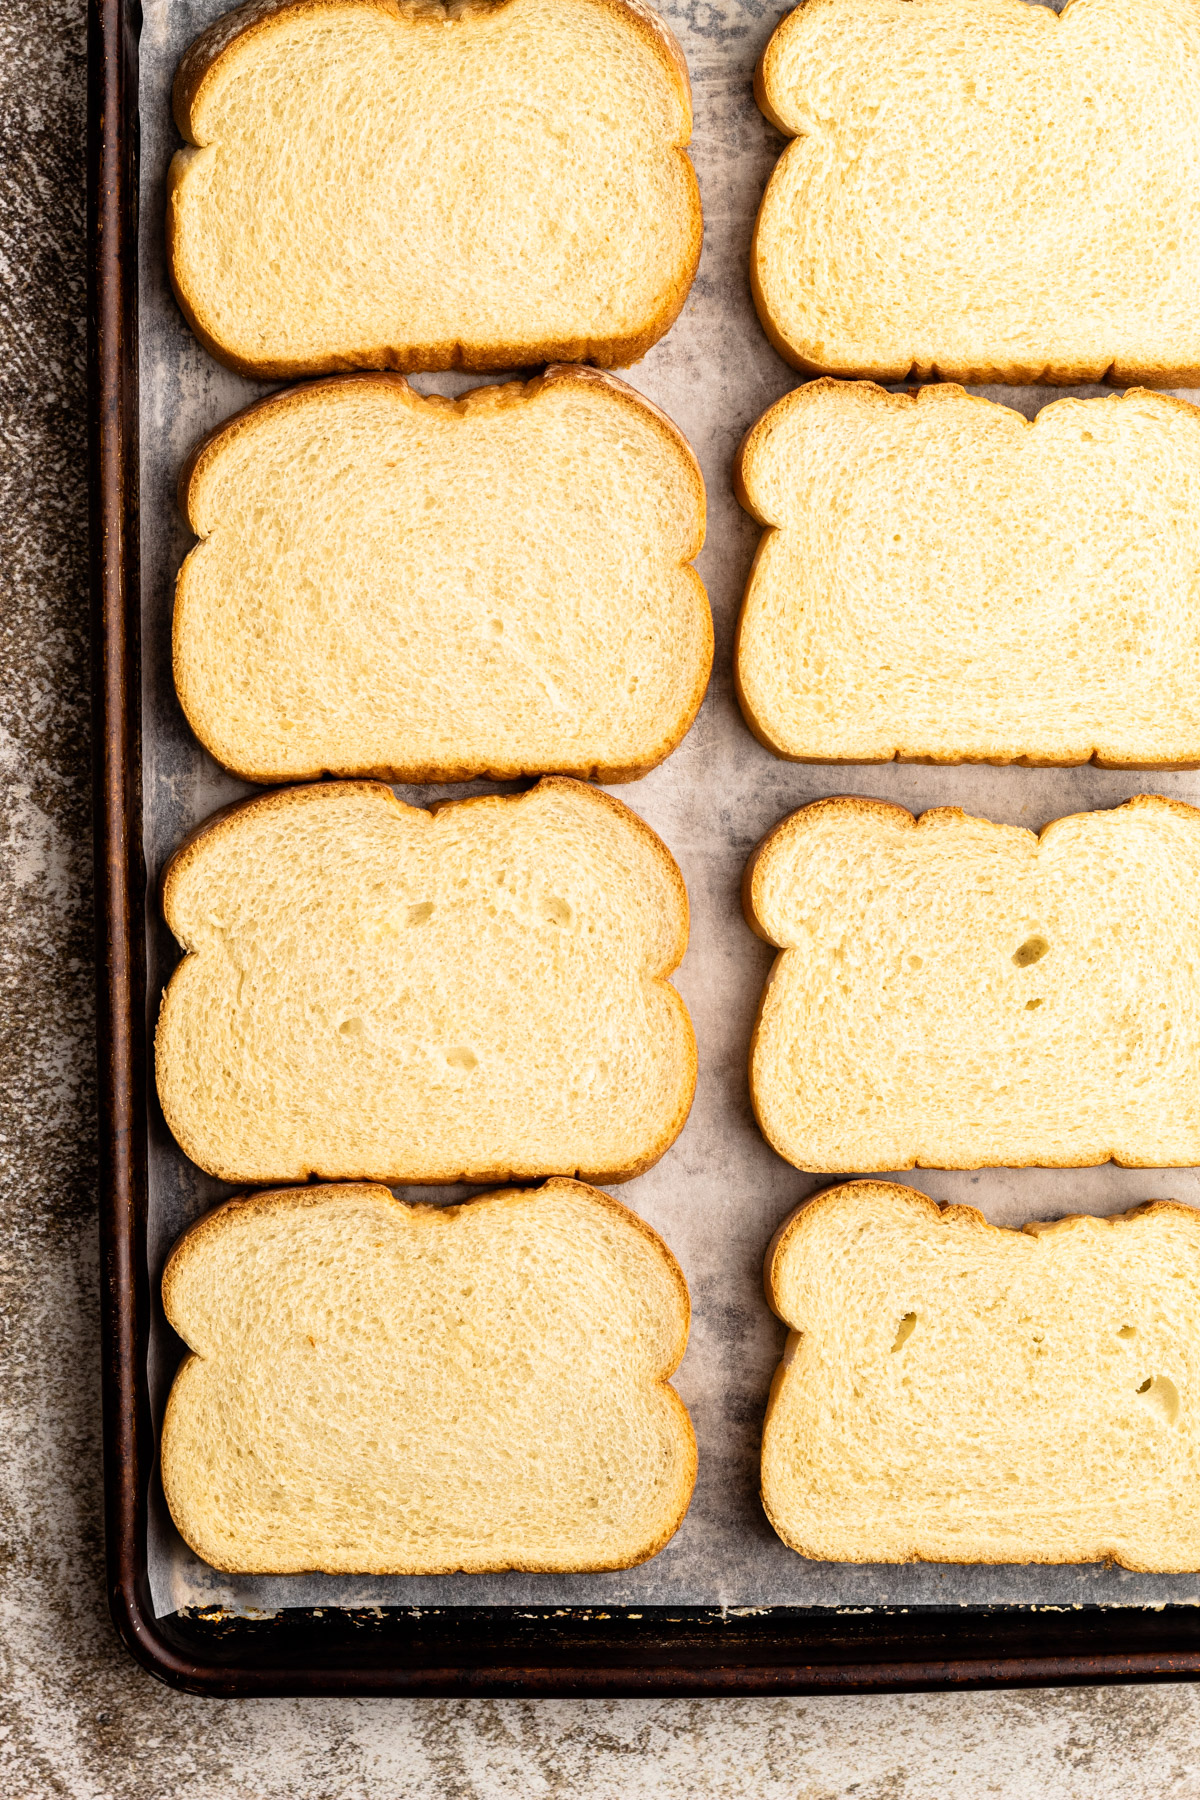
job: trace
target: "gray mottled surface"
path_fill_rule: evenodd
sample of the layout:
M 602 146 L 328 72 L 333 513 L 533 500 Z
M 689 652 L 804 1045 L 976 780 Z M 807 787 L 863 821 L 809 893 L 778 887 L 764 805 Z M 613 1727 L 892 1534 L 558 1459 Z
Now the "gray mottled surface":
M 1191 1688 L 810 1701 L 589 1703 L 207 1702 L 171 1694 L 138 1671 L 118 1646 L 105 1615 L 102 1567 L 92 1088 L 83 378 L 83 0 L 6 0 L 0 15 L 0 561 L 5 576 L 0 620 L 0 1394 L 0 1793 L 8 1800 L 61 1795 L 73 1800 L 395 1800 L 631 1796 L 754 1796 L 756 1800 L 916 1800 L 953 1794 L 1039 1800 L 1200 1796 L 1200 1696 Z

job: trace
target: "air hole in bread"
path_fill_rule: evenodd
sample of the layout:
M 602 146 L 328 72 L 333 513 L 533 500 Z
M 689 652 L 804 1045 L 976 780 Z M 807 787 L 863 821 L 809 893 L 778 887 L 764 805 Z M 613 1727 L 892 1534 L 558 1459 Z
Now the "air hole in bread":
M 1137 1328 L 1127 1325 L 1119 1329 L 1116 1335 L 1119 1339 L 1126 1340 L 1131 1339 L 1137 1335 Z
M 1025 1010 L 1035 1010 L 1040 1007 L 1043 1003 L 1041 998 L 1034 998 L 1025 1003 Z
M 572 913 L 569 904 L 559 897 L 551 896 L 544 900 L 542 907 L 542 912 L 547 921 L 556 925 L 566 925 L 571 921 Z
M 362 1017 L 353 1016 L 343 1020 L 338 1029 L 341 1035 L 348 1038 L 359 1038 L 365 1035 L 365 1026 Z
M 407 921 L 408 925 L 413 926 L 424 924 L 432 915 L 434 911 L 434 902 L 427 901 L 409 906 Z
M 447 1052 L 446 1061 L 449 1067 L 469 1072 L 478 1066 L 478 1059 L 468 1047 L 458 1047 Z
M 914 1313 L 908 1313 L 903 1317 L 898 1328 L 895 1339 L 891 1347 L 891 1353 L 895 1353 L 901 1350 L 915 1329 L 918 1321 L 918 1315 Z
M 1175 1385 L 1168 1377 L 1157 1376 L 1142 1383 L 1136 1391 L 1160 1411 L 1166 1423 L 1171 1426 L 1176 1422 L 1180 1407 L 1179 1393 Z
M 1049 952 L 1049 944 L 1042 936 L 1034 935 L 1021 944 L 1015 952 L 1012 959 L 1015 965 L 1020 968 L 1031 966 L 1041 960 Z

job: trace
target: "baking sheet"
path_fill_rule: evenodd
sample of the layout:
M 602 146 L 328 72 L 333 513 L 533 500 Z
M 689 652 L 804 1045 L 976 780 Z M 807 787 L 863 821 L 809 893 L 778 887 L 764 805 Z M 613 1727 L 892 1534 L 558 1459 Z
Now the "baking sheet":
M 169 1521 L 156 1476 L 150 1486 L 150 1581 L 156 1614 L 216 1603 L 244 1613 L 314 1605 L 832 1605 L 1200 1603 L 1200 1576 L 1146 1576 L 1102 1567 L 853 1566 L 807 1562 L 785 1548 L 767 1525 L 756 1494 L 759 1435 L 768 1386 L 786 1334 L 761 1297 L 762 1253 L 779 1220 L 816 1184 L 770 1151 L 751 1117 L 745 1064 L 753 1015 L 773 953 L 742 922 L 738 889 L 746 857 L 765 831 L 794 807 L 831 792 L 877 795 L 917 811 L 945 803 L 1033 829 L 1064 813 L 1113 805 L 1146 788 L 1200 803 L 1200 775 L 902 766 L 835 768 L 783 764 L 754 741 L 739 715 L 731 680 L 733 626 L 760 530 L 739 508 L 731 490 L 731 461 L 745 429 L 799 378 L 772 352 L 753 312 L 746 271 L 756 204 L 784 142 L 760 116 L 750 89 L 755 60 L 785 8 L 762 0 L 668 0 L 660 6 L 685 48 L 696 106 L 692 154 L 703 192 L 706 232 L 700 274 L 675 329 L 625 377 L 667 411 L 692 441 L 708 482 L 709 538 L 698 564 L 713 608 L 717 652 L 709 695 L 685 744 L 647 778 L 614 790 L 662 835 L 682 867 L 692 904 L 692 943 L 676 979 L 695 1023 L 701 1064 L 695 1105 L 682 1137 L 650 1173 L 615 1190 L 664 1236 L 685 1269 L 695 1309 L 689 1350 L 674 1383 L 691 1411 L 699 1442 L 699 1481 L 688 1517 L 667 1550 L 639 1569 L 609 1574 L 357 1578 L 306 1576 L 255 1579 L 217 1575 L 191 1555 Z M 178 141 L 170 115 L 170 85 L 180 52 L 225 5 L 219 0 L 145 0 L 141 55 L 141 450 L 144 785 L 151 1024 L 179 950 L 158 916 L 153 881 L 176 842 L 215 809 L 252 791 L 224 774 L 191 737 L 173 694 L 169 629 L 174 575 L 192 540 L 174 504 L 176 474 L 196 438 L 267 389 L 224 372 L 193 340 L 166 286 L 162 224 L 167 162 Z M 1104 1168 L 1086 1170 L 911 1171 L 896 1177 L 942 1200 L 968 1201 L 1003 1226 L 1080 1211 L 1109 1214 L 1158 1196 L 1200 1205 L 1200 1172 Z M 151 1098 L 148 1257 L 155 1287 L 172 1241 L 196 1215 L 234 1190 L 199 1173 L 175 1147 Z M 151 1388 L 157 1421 L 182 1348 L 159 1314 L 151 1337 Z M 1108 389 L 976 389 L 1032 415 L 1051 399 Z M 459 392 L 485 377 L 416 376 L 421 391 Z M 488 791 L 478 784 L 396 791 L 408 801 Z M 478 1189 L 399 1190 L 443 1203 Z

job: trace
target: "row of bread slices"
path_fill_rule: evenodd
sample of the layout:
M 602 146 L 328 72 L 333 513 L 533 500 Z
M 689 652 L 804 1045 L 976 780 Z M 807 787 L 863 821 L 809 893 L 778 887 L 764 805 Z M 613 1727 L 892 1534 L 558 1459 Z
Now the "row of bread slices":
M 705 592 L 690 563 L 703 541 L 705 500 L 701 471 L 681 434 L 651 404 L 611 375 L 559 365 L 529 384 L 480 387 L 457 401 L 418 396 L 399 375 L 354 375 L 281 392 L 228 422 L 196 450 L 180 478 L 180 503 L 200 542 L 180 570 L 174 622 L 175 679 L 185 712 L 204 745 L 234 773 L 262 783 L 362 773 L 405 782 L 558 772 L 617 781 L 644 773 L 683 738 L 703 698 L 713 651 Z M 872 384 L 817 381 L 785 395 L 746 436 L 735 472 L 741 500 L 767 528 L 748 583 L 736 650 L 736 683 L 751 730 L 781 756 L 818 761 L 920 758 L 1176 767 L 1200 763 L 1200 614 L 1193 591 L 1200 558 L 1200 409 L 1147 391 L 1048 406 L 1035 422 L 948 384 L 897 397 Z
M 683 1521 L 697 1473 L 696 1443 L 687 1411 L 668 1381 L 684 1352 L 690 1315 L 686 1283 L 666 1244 L 619 1202 L 579 1182 L 555 1178 L 536 1190 L 494 1192 L 459 1207 L 409 1206 L 373 1184 L 294 1188 L 231 1200 L 199 1220 L 175 1247 L 162 1280 L 167 1317 L 194 1350 L 179 1369 L 166 1410 L 161 1450 L 165 1494 L 185 1540 L 215 1568 L 239 1572 L 424 1573 L 625 1568 L 660 1551 Z M 767 1514 L 783 1541 L 807 1557 L 863 1561 L 1090 1561 L 1112 1558 L 1133 1569 L 1188 1570 L 1200 1564 L 1196 1506 L 1200 1214 L 1162 1201 L 1115 1219 L 1077 1217 L 1016 1232 L 994 1229 L 971 1207 L 942 1208 L 910 1188 L 865 1180 L 818 1194 L 786 1220 L 766 1253 L 766 1296 L 792 1330 L 771 1390 L 762 1442 L 762 1495 Z
M 691 724 L 709 677 L 713 635 L 704 589 L 690 565 L 704 538 L 704 481 L 681 434 L 633 391 L 596 371 L 558 366 L 527 386 L 485 387 L 455 403 L 415 395 L 400 376 L 352 377 L 275 395 L 201 444 L 180 479 L 180 505 L 202 542 L 180 572 L 173 625 L 176 688 L 196 735 L 227 767 L 256 782 L 346 773 L 420 782 L 551 771 L 629 779 L 665 756 Z M 403 1181 L 637 1169 L 659 1155 L 687 1117 L 696 1071 L 690 1021 L 666 979 L 686 945 L 687 898 L 670 854 L 625 809 L 567 781 L 529 795 L 424 813 L 365 783 L 292 790 L 240 809 L 177 853 L 163 880 L 167 920 L 191 953 L 169 984 L 156 1039 L 157 1081 L 168 1121 L 190 1156 L 234 1181 L 303 1180 L 311 1171 Z M 436 1211 L 396 1203 L 381 1186 L 314 1186 L 227 1203 L 195 1224 L 169 1259 L 162 1288 L 168 1317 L 194 1351 L 176 1374 L 161 1435 L 163 1490 L 184 1539 L 215 1567 L 256 1572 L 618 1567 L 646 1558 L 673 1534 L 690 1500 L 697 1458 L 688 1414 L 666 1383 L 687 1341 L 688 1290 L 667 1247 L 620 1205 L 571 1180 Z M 578 0 L 425 8 L 329 3 L 250 7 L 217 22 L 183 58 L 174 93 L 185 149 L 171 167 L 169 269 L 186 316 L 212 353 L 252 375 L 633 360 L 668 327 L 684 302 L 701 248 L 686 73 L 672 38 L 642 9 Z
M 175 82 L 175 117 L 187 144 L 171 165 L 167 229 L 172 279 L 185 312 L 205 346 L 241 373 L 275 378 L 353 368 L 517 368 L 563 359 L 617 367 L 635 361 L 678 317 L 699 262 L 702 209 L 690 160 L 691 100 L 685 57 L 662 20 L 635 0 L 254 0 L 208 29 L 185 54 Z M 766 117 L 791 138 L 762 197 L 751 255 L 751 287 L 770 340 L 799 368 L 897 381 L 911 374 L 978 381 L 1200 384 L 1200 126 L 1191 100 L 1200 77 L 1200 29 L 1193 0 L 1075 0 L 1062 15 L 1018 0 L 805 0 L 771 34 L 758 68 L 754 92 Z
M 164 910 L 188 954 L 164 996 L 156 1043 L 158 1087 L 169 1126 L 201 1167 L 232 1182 L 488 1180 L 545 1175 L 624 1178 L 649 1166 L 682 1128 L 695 1081 L 693 1033 L 669 977 L 687 941 L 686 891 L 669 851 L 627 807 L 591 786 L 555 776 L 526 793 L 410 808 L 381 784 L 336 782 L 284 789 L 237 806 L 187 843 L 166 870 Z M 218 1566 L 248 1570 L 618 1566 L 658 1549 L 683 1515 L 695 1468 L 690 1426 L 663 1384 L 684 1350 L 687 1297 L 676 1265 L 649 1230 L 605 1197 L 560 1180 L 537 1193 L 441 1212 L 403 1207 L 372 1187 L 311 1187 L 225 1206 L 192 1229 L 166 1274 L 167 1313 L 197 1354 L 178 1375 L 162 1447 L 167 1500 L 187 1540 Z M 1200 1164 L 1200 810 L 1146 797 L 1030 833 L 943 809 L 916 820 L 901 808 L 851 799 L 821 801 L 786 818 L 750 860 L 744 892 L 751 925 L 782 949 L 765 988 L 750 1061 L 755 1111 L 777 1150 L 817 1171 L 992 1163 Z M 1200 1342 L 1200 1226 L 1189 1208 L 1154 1208 L 1116 1236 L 1096 1221 L 1027 1241 L 877 1183 L 858 1183 L 805 1212 L 768 1265 L 771 1303 L 795 1327 L 764 1440 L 764 1500 L 784 1540 L 809 1554 L 845 1558 L 1082 1559 L 1111 1555 L 1141 1567 L 1195 1567 L 1196 1347 Z
M 683 1129 L 695 1088 L 696 1046 L 684 1002 L 668 980 L 687 947 L 688 905 L 682 876 L 666 846 L 629 807 L 586 783 L 550 776 L 526 792 L 410 807 L 377 782 L 328 782 L 276 790 L 228 810 L 186 841 L 163 874 L 164 916 L 187 953 L 163 996 L 156 1037 L 157 1086 L 169 1129 L 200 1168 L 231 1183 L 351 1178 L 410 1184 L 566 1174 L 623 1181 L 653 1165 Z M 749 862 L 743 891 L 750 926 L 780 950 L 764 989 L 749 1059 L 753 1108 L 771 1145 L 800 1169 L 831 1172 L 993 1165 L 1200 1165 L 1200 808 L 1146 795 L 1111 810 L 1063 817 L 1040 834 L 939 808 L 919 818 L 887 802 L 835 797 L 800 808 L 770 833 Z

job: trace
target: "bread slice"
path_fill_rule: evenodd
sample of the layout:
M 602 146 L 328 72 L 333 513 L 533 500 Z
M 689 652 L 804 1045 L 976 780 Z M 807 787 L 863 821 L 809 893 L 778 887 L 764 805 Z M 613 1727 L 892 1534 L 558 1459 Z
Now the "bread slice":
M 771 1390 L 762 1443 L 762 1495 L 767 1514 L 783 1541 L 806 1557 L 851 1562 L 1065 1563 L 1111 1560 L 1134 1570 L 1181 1571 L 1200 1569 L 1200 1214 L 1174 1202 L 1151 1202 L 1119 1217 L 1069 1217 L 1017 1231 L 994 1229 L 974 1207 L 938 1204 L 902 1185 L 864 1181 L 820 1192 L 787 1219 L 766 1255 L 767 1300 L 792 1330 Z
M 167 1123 L 187 1155 L 209 1173 L 234 1182 L 359 1178 L 421 1183 L 569 1174 L 621 1181 L 651 1166 L 675 1139 L 687 1116 L 697 1075 L 694 1039 L 685 1004 L 667 980 L 686 948 L 689 909 L 682 877 L 662 841 L 622 803 L 586 784 L 550 777 L 525 794 L 451 802 L 433 811 L 404 805 L 378 783 L 329 783 L 275 791 L 218 815 L 173 856 L 162 877 L 165 920 L 188 953 L 164 994 L 156 1036 L 157 1089 Z
M 1115 767 L 1194 767 L 1200 764 L 1200 618 L 1195 601 L 1200 560 L 1200 408 L 1138 389 L 1120 398 L 1057 401 L 1033 422 L 949 384 L 896 395 L 871 384 L 820 380 L 786 394 L 749 432 L 738 461 L 741 502 L 767 527 L 745 595 L 736 655 L 738 689 L 748 724 L 763 743 L 784 757 L 818 762 L 906 760 L 1100 764 Z
M 682 740 L 703 698 L 712 659 L 712 625 L 704 589 L 690 562 L 703 542 L 705 495 L 700 469 L 684 438 L 659 410 L 612 375 L 559 364 L 529 383 L 477 388 L 457 401 L 417 395 L 399 375 L 344 376 L 274 395 L 226 423 L 197 449 L 180 479 L 180 506 L 202 542 L 185 560 L 177 585 L 174 630 L 175 677 L 181 703 L 198 737 L 220 762 L 249 781 L 286 782 L 330 772 L 408 782 L 558 772 L 613 781 L 641 776 Z
M 764 327 L 776 349 L 799 369 L 893 380 L 939 377 L 972 382 L 1200 385 L 1200 120 L 1193 100 L 1200 82 L 1200 8 L 1191 0 L 1074 0 L 1061 14 L 1023 0 L 806 0 L 785 18 L 765 47 L 755 93 L 767 118 L 792 139 L 770 178 L 758 216 L 751 257 L 752 287 Z
M 256 1194 L 228 1202 L 203 1217 L 175 1246 L 162 1279 L 166 1317 L 192 1350 L 175 1377 L 164 1419 L 160 1462 L 167 1502 L 179 1531 L 196 1554 L 218 1569 L 263 1575 L 301 1572 L 430 1574 L 464 1570 L 579 1570 L 629 1567 L 661 1551 L 684 1517 L 696 1478 L 696 1446 L 687 1411 L 668 1381 L 687 1345 L 688 1289 L 670 1249 L 635 1214 L 603 1193 L 573 1181 L 555 1180 L 536 1191 L 503 1191 L 445 1209 L 403 1204 L 378 1185 L 321 1186 Z
M 918 819 L 899 806 L 857 798 L 834 798 L 799 809 L 768 835 L 747 868 L 744 905 L 753 930 L 781 949 L 764 989 L 751 1052 L 751 1094 L 762 1131 L 778 1153 L 805 1170 L 841 1172 L 994 1165 L 1182 1166 L 1200 1164 L 1200 809 L 1142 795 L 1115 809 L 1060 818 L 1039 834 L 938 807 Z
M 206 349 L 240 374 L 274 378 L 355 368 L 485 370 L 564 360 L 623 366 L 636 360 L 667 331 L 683 305 L 700 257 L 701 213 L 697 182 L 685 149 L 691 130 L 690 87 L 682 52 L 660 18 L 635 0 L 281 0 L 242 8 L 217 21 L 183 56 L 174 87 L 175 120 L 188 145 L 170 165 L 167 225 L 170 274 L 182 311 Z

